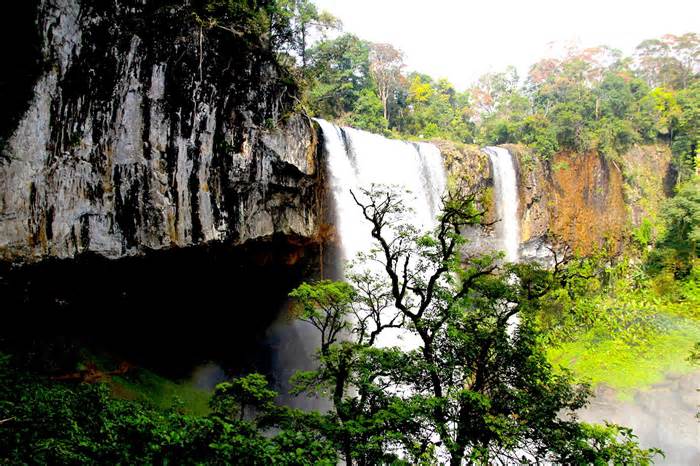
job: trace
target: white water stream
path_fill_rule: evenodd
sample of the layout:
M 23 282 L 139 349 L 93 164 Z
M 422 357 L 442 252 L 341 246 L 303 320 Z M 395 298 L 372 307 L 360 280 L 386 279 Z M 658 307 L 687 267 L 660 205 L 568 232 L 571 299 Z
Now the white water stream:
M 415 226 L 423 230 L 434 227 L 441 207 L 441 198 L 446 186 L 446 176 L 441 154 L 435 145 L 424 143 L 413 143 L 390 139 L 363 131 L 349 128 L 341 128 L 323 120 L 317 120 L 323 132 L 324 149 L 335 211 L 335 224 L 340 242 L 341 270 L 361 252 L 367 253 L 376 246 L 371 236 L 371 227 L 352 197 L 351 191 L 362 198 L 362 189 L 368 189 L 373 184 L 394 186 L 398 190 L 410 190 L 412 195 L 405 200 L 412 211 L 409 218 Z M 310 370 L 314 368 L 313 356 L 319 343 L 316 329 L 303 322 L 298 321 L 291 323 L 280 320 L 269 332 L 268 340 L 275 349 L 272 365 L 284 392 L 288 389 L 287 379 L 298 370 Z M 418 337 L 406 332 L 390 329 L 384 332 L 378 342 L 380 346 L 397 346 L 408 349 L 418 345 Z M 285 396 L 285 403 L 297 407 L 322 411 L 329 408 L 329 401 L 300 397 Z
M 408 207 L 412 208 L 414 223 L 418 228 L 427 229 L 434 226 L 436 216 L 439 212 L 441 198 L 446 186 L 446 177 L 441 155 L 436 146 L 425 143 L 414 143 L 389 139 L 382 136 L 350 128 L 341 128 L 323 120 L 317 120 L 323 131 L 327 158 L 327 163 L 336 211 L 336 224 L 345 261 L 353 260 L 358 252 L 366 252 L 374 245 L 370 232 L 371 226 L 363 217 L 351 194 L 351 190 L 359 197 L 361 189 L 369 189 L 372 184 L 387 185 L 411 191 L 414 198 Z
M 510 262 L 518 262 L 520 256 L 519 252 L 520 244 L 520 223 L 518 215 L 519 200 L 517 178 L 512 156 L 508 150 L 498 147 L 486 147 L 484 150 L 489 156 L 493 170 L 494 186 L 494 195 L 498 221 L 495 226 L 501 248 L 505 253 L 505 261 Z
M 405 198 L 407 208 L 412 210 L 407 218 L 422 232 L 436 226 L 436 219 L 441 207 L 441 199 L 446 187 L 446 175 L 440 152 L 435 145 L 424 143 L 414 143 L 391 139 L 351 128 L 341 128 L 323 120 L 317 120 L 323 131 L 328 169 L 335 207 L 336 218 L 335 222 L 341 244 L 342 260 L 344 264 L 355 259 L 358 253 L 367 253 L 376 246 L 371 234 L 371 225 L 363 216 L 351 193 L 362 198 L 362 189 L 369 189 L 373 184 L 393 187 L 398 190 L 408 190 L 411 194 Z M 406 349 L 418 346 L 418 337 L 409 332 L 391 329 L 383 332 L 378 342 L 382 346 L 399 346 Z M 361 264 L 361 267 L 378 267 L 374 262 Z

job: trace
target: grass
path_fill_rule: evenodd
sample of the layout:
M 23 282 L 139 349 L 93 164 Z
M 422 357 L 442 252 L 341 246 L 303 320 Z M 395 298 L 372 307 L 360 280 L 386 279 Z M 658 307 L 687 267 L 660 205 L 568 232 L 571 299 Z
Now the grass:
M 580 379 L 586 380 L 593 386 L 604 384 L 616 390 L 618 398 L 622 400 L 631 399 L 636 391 L 646 389 L 664 380 L 667 375 L 683 375 L 699 369 L 687 360 L 694 345 L 700 341 L 700 295 L 697 291 L 697 285 L 690 281 L 682 292 L 683 298 L 679 300 L 667 295 L 660 295 L 649 289 L 624 293 L 617 296 L 608 296 L 596 301 L 597 312 L 601 313 L 594 325 L 571 340 L 562 342 L 547 349 L 549 360 L 557 367 L 561 366 L 569 369 Z M 617 316 L 610 317 L 617 310 L 624 320 L 615 320 Z
M 687 359 L 694 344 L 700 340 L 700 323 L 685 318 L 674 330 L 653 336 L 640 347 L 633 347 L 619 339 L 609 338 L 601 341 L 599 333 L 591 330 L 575 341 L 564 343 L 549 350 L 549 360 L 556 365 L 567 367 L 573 371 L 575 375 L 589 382 L 594 386 L 604 383 L 617 391 L 618 398 L 622 400 L 631 399 L 636 391 L 648 388 L 664 379 L 667 374 L 684 374 L 698 369 L 691 365 Z
M 150 404 L 159 409 L 166 409 L 177 407 L 188 414 L 204 416 L 209 413 L 208 403 L 211 393 L 206 390 L 197 387 L 189 381 L 174 381 L 158 375 L 146 369 L 139 368 L 124 376 L 115 376 L 111 378 L 110 384 L 114 396 L 119 398 L 143 401 Z
M 193 415 L 204 416 L 210 412 L 208 403 L 211 396 L 209 391 L 198 387 L 188 380 L 172 380 L 143 367 L 134 367 L 123 375 L 115 375 L 107 377 L 105 381 L 110 387 L 114 398 L 143 402 L 159 409 L 177 408 L 184 413 Z M 109 371 L 118 366 L 119 359 L 103 353 L 97 354 L 85 351 L 85 360 L 94 361 L 99 369 Z

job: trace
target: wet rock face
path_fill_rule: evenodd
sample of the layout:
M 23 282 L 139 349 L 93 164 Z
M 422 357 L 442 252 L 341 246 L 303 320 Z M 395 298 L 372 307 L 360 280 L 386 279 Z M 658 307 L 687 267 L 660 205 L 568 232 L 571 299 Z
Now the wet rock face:
M 288 115 L 296 88 L 266 50 L 220 29 L 199 30 L 187 5 L 171 6 L 164 0 L 41 0 L 36 4 L 44 64 L 25 109 L 9 132 L 0 166 L 0 259 L 16 263 L 34 262 L 47 258 L 72 258 L 87 252 L 110 259 L 138 255 L 151 251 L 215 242 L 238 244 L 279 234 L 302 238 L 313 238 L 317 227 L 316 208 L 320 197 L 316 131 L 306 118 Z
M 589 253 L 609 241 L 619 246 L 630 233 L 631 229 L 640 225 L 645 218 L 654 218 L 660 210 L 662 203 L 669 195 L 675 174 L 672 167 L 670 149 L 664 145 L 635 146 L 622 156 L 619 164 L 593 152 L 579 154 L 566 152 L 558 153 L 550 160 L 544 160 L 522 145 L 508 144 L 503 146 L 513 155 L 516 166 L 519 189 L 519 207 L 521 242 L 521 257 L 526 260 L 547 260 L 550 254 L 546 240 L 553 236 L 582 253 Z M 492 193 L 493 179 L 487 156 L 477 146 L 459 146 L 438 141 L 454 188 L 482 193 L 488 221 L 496 221 L 495 206 Z M 472 244 L 474 252 L 493 248 L 493 232 L 487 229 L 471 229 L 465 233 Z M 465 186 L 455 185 L 460 180 Z
M 543 161 L 521 145 L 507 145 L 508 149 L 514 154 L 518 164 L 520 199 L 521 233 L 524 256 L 530 256 L 543 246 L 542 241 L 545 235 L 552 234 L 585 255 L 608 241 L 613 245 L 619 245 L 629 235 L 632 228 L 639 226 L 643 219 L 657 215 L 661 204 L 668 194 L 665 190 L 668 177 L 672 176 L 670 149 L 665 146 L 635 146 L 622 156 L 621 164 L 614 162 L 595 152 L 580 154 L 564 152 L 555 155 L 551 161 Z

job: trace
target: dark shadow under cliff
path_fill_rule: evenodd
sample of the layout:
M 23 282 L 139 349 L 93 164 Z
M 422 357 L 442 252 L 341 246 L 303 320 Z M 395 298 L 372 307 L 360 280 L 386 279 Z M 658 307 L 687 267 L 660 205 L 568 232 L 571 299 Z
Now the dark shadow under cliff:
M 158 368 L 180 376 L 201 362 L 216 360 L 235 370 L 253 369 L 269 372 L 270 351 L 266 347 L 266 331 L 284 308 L 288 293 L 303 280 L 318 273 L 319 247 L 279 237 L 271 241 L 253 243 L 234 248 L 219 244 L 167 251 L 154 251 L 145 256 L 111 260 L 95 256 L 83 256 L 76 260 L 64 261 L 55 260 L 17 268 L 5 266 L 0 277 L 3 329 L 6 336 L 11 328 L 19 338 L 36 338 L 43 334 L 80 335 L 79 340 L 100 351 L 114 352 L 136 363 Z

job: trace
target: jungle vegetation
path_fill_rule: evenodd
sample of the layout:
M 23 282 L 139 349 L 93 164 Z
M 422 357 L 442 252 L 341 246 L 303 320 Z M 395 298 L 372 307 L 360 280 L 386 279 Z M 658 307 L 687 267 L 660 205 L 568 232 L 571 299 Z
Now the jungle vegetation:
M 697 176 L 700 133 L 700 37 L 693 33 L 644 41 L 630 58 L 609 47 L 579 50 L 535 63 L 524 80 L 512 69 L 483 76 L 470 88 L 459 92 L 449 81 L 405 70 L 401 52 L 389 44 L 374 44 L 342 31 L 338 19 L 317 10 L 310 0 L 203 0 L 192 3 L 192 20 L 203 30 L 222 29 L 274 54 L 299 86 L 298 109 L 315 116 L 392 136 L 487 144 L 522 143 L 544 160 L 561 151 L 597 151 L 614 161 L 633 144 L 658 142 L 670 145 L 680 177 L 675 196 L 667 201 L 659 220 L 638 226 L 623 253 L 604 248 L 588 258 L 567 251 L 553 270 L 530 264 L 503 264 L 492 254 L 465 260 L 458 253 L 460 227 L 483 221 L 474 197 L 448 199 L 434 232 L 419 232 L 402 218 L 402 195 L 382 188 L 357 197 L 378 246 L 358 263 L 378 257 L 384 268 L 348 275 L 349 281 L 305 283 L 292 292 L 299 318 L 319 329 L 318 369 L 294 377 L 297 393 L 328 398 L 333 406 L 327 413 L 305 412 L 277 405 L 275 393 L 261 374 L 250 374 L 219 386 L 198 414 L 179 402 L 165 408 L 120 397 L 110 385 L 56 379 L 56 375 L 73 371 L 85 358 L 70 339 L 3 339 L 0 348 L 0 462 L 8 464 L 338 464 L 431 464 L 439 460 L 455 464 L 489 464 L 496 460 L 541 461 L 568 464 L 649 464 L 658 452 L 638 447 L 632 432 L 622 426 L 579 423 L 574 414 L 591 396 L 590 386 L 573 376 L 583 374 L 596 384 L 610 368 L 595 358 L 600 345 L 609 345 L 627 368 L 638 363 L 637 350 L 659 354 L 671 348 L 684 350 L 699 340 L 700 274 L 697 245 L 700 240 L 700 193 Z M 420 342 L 412 350 L 380 345 L 382 334 L 399 329 Z M 642 367 L 616 386 L 630 389 L 658 368 Z M 574 354 L 580 362 L 573 373 L 559 366 Z

